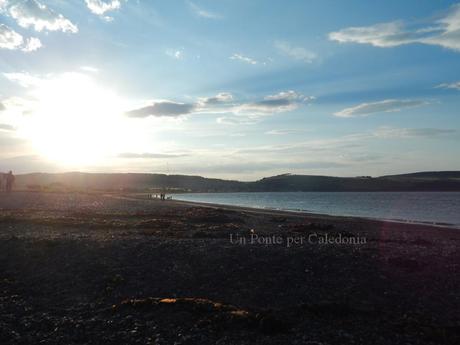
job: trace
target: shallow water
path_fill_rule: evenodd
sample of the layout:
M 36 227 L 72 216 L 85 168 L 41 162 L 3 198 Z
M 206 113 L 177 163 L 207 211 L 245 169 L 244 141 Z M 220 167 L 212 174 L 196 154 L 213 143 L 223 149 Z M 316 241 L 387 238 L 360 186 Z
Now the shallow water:
M 275 193 L 200 193 L 178 194 L 173 197 L 179 200 L 249 207 L 308 212 L 333 215 L 354 216 L 392 220 L 446 224 L 460 226 L 460 192 L 277 192 Z

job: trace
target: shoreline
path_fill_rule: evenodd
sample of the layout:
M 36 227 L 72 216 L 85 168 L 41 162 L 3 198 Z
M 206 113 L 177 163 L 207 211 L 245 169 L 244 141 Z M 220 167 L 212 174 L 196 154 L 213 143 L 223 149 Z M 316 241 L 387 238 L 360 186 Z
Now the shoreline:
M 248 212 L 260 214 L 296 217 L 313 217 L 318 219 L 329 220 L 368 221 L 378 223 L 387 223 L 394 224 L 419 226 L 433 228 L 451 230 L 460 230 L 460 224 L 454 224 L 441 222 L 437 223 L 436 222 L 395 219 L 379 218 L 362 216 L 346 215 L 338 215 L 323 213 L 318 213 L 301 210 L 289 210 L 235 205 L 175 199 L 161 201 L 163 203 L 175 203 L 184 205 L 199 206 L 211 208 L 217 208 L 244 212 Z M 145 197 L 149 193 L 136 193 L 128 194 L 120 192 L 61 192 L 63 191 L 47 192 L 19 190 L 12 193 L 29 194 L 59 194 L 63 195 L 74 194 L 101 196 L 116 199 L 123 199 L 137 201 L 141 200 L 146 201 L 160 201 L 156 199 L 149 199 Z M 179 194 L 171 194 L 173 196 Z M 136 197 L 140 195 L 144 197 Z
M 300 210 L 290 210 L 242 206 L 214 203 L 210 203 L 202 202 L 175 199 L 167 201 L 177 202 L 186 204 L 202 206 L 203 207 L 220 208 L 224 209 L 242 211 L 260 213 L 284 215 L 306 217 L 304 216 L 322 218 L 326 219 L 349 220 L 360 221 L 360 220 L 377 222 L 382 223 L 391 223 L 424 226 L 438 228 L 451 229 L 460 230 L 460 224 L 439 223 L 424 221 L 418 221 L 395 219 L 377 218 L 361 216 L 337 215 L 322 213 L 317 213 Z

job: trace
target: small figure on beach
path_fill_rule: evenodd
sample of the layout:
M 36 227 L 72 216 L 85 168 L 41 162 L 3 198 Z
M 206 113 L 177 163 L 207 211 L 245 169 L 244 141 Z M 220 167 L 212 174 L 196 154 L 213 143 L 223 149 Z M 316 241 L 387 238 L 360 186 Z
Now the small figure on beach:
M 6 177 L 4 177 L 6 184 L 5 182 L 6 188 L 6 192 L 9 193 L 12 191 L 13 183 L 14 185 L 15 178 L 11 170 L 6 175 Z

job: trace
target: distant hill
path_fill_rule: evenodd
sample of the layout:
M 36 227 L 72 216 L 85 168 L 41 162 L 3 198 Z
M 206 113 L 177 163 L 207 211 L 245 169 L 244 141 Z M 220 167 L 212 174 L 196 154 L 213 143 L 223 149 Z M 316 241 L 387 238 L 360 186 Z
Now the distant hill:
M 391 178 L 400 179 L 408 178 L 431 179 L 460 179 L 460 172 L 458 171 L 436 171 L 432 172 L 419 172 L 406 174 L 382 176 L 382 178 Z
M 52 174 L 44 173 L 17 175 L 15 188 L 20 190 L 83 191 L 134 191 L 162 190 L 166 189 L 171 192 L 255 192 L 312 191 L 460 191 L 460 171 L 441 171 L 439 172 L 424 172 L 376 177 L 365 176 L 353 177 L 339 177 L 308 175 L 295 175 L 287 174 L 264 178 L 258 181 L 248 182 L 207 178 L 198 176 L 130 173 L 126 174 L 86 173 L 76 172 Z
M 317 176 L 305 175 L 282 175 L 263 179 L 254 183 L 254 188 L 262 191 L 266 190 L 275 191 L 460 191 L 460 172 L 424 172 L 420 173 L 385 176 L 373 178 L 369 176 L 351 177 L 352 178 L 342 177 Z
M 154 189 L 167 189 L 181 191 L 231 191 L 239 189 L 242 182 L 207 178 L 196 176 L 134 173 L 116 173 L 112 174 L 106 173 L 92 173 L 70 172 L 53 174 L 45 173 L 36 173 L 20 175 L 16 176 L 15 187 L 17 189 L 79 190 L 82 191 L 142 191 Z

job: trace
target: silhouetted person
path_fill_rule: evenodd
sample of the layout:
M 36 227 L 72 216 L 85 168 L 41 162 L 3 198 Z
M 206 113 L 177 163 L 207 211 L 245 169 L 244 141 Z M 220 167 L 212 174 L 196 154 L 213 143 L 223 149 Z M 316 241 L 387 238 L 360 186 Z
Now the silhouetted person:
M 9 171 L 9 172 L 6 176 L 6 189 L 7 193 L 9 193 L 13 190 L 12 189 L 14 182 L 15 178 L 12 172 L 13 171 Z

